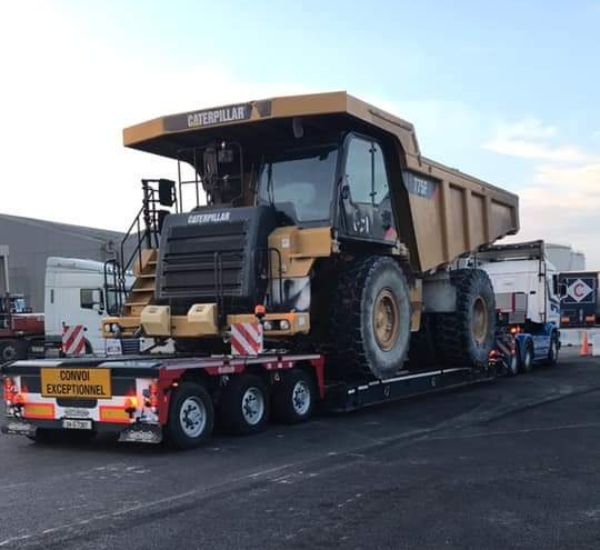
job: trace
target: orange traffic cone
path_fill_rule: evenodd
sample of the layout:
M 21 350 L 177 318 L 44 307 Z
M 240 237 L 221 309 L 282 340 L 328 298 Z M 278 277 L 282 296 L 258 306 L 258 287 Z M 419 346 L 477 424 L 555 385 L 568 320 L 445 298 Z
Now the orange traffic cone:
M 589 356 L 590 354 L 590 347 L 588 333 L 587 331 L 583 331 L 582 341 L 581 346 L 580 352 L 580 356 Z

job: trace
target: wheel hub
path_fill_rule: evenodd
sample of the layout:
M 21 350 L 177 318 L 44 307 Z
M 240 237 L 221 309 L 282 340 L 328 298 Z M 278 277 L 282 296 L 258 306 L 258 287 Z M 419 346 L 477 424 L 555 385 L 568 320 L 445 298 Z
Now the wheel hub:
M 473 303 L 472 314 L 471 332 L 474 339 L 477 343 L 481 345 L 485 342 L 488 326 L 488 320 L 487 311 L 484 300 L 481 296 L 478 296 Z
M 206 424 L 206 410 L 204 404 L 198 399 L 194 397 L 189 397 L 183 403 L 180 410 L 180 424 L 183 431 L 188 437 L 194 438 L 199 436 L 204 431 Z
M 377 343 L 382 350 L 387 351 L 391 350 L 394 346 L 398 338 L 399 330 L 399 318 L 397 301 L 395 296 L 390 289 L 382 289 L 376 298 L 373 313 L 373 323 L 375 336 Z
M 294 386 L 292 393 L 292 405 L 295 411 L 299 415 L 304 415 L 308 410 L 310 406 L 310 391 L 308 385 L 303 381 L 298 381 Z
M 261 391 L 258 388 L 252 387 L 246 390 L 242 398 L 242 413 L 246 422 L 251 425 L 255 425 L 259 423 L 264 415 L 265 405 L 264 398 Z

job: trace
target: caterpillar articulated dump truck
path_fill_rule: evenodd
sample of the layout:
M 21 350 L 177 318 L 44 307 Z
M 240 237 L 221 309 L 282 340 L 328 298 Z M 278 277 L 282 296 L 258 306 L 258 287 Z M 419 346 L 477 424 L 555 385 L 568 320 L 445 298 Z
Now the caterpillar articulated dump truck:
M 487 368 L 496 335 L 494 292 L 485 270 L 457 268 L 459 259 L 519 229 L 517 196 L 422 156 L 413 125 L 343 92 L 283 97 L 161 117 L 123 130 L 125 146 L 174 159 L 180 180 L 143 180 L 143 205 L 127 237 L 135 242 L 132 258 L 120 258 L 121 274 L 133 269 L 137 279 L 118 317 L 106 318 L 102 323 L 106 338 L 152 337 L 158 344 L 174 341 L 176 354 L 136 361 L 118 358 L 57 365 L 68 378 L 82 372 L 90 379 L 98 371 L 137 379 L 127 414 L 121 402 L 125 397 L 103 381 L 96 385 L 116 398 L 129 434 L 141 418 L 155 418 L 162 437 L 164 431 L 184 447 L 201 440 L 212 425 L 213 405 L 223 423 L 236 431 L 254 431 L 268 415 L 269 403 L 274 413 L 290 422 L 305 418 L 315 397 L 336 401 L 335 408 L 346 408 L 472 379 L 475 373 Z M 140 416 L 135 404 L 149 403 L 149 417 Z M 158 438 L 155 430 L 129 439 Z M 93 416 L 85 425 L 95 429 L 101 423 Z M 53 373 L 46 374 L 50 383 L 56 383 Z

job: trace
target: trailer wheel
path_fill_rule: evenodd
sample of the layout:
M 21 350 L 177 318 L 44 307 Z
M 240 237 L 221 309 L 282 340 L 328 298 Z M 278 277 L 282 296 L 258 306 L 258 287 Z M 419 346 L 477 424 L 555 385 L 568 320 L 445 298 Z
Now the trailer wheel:
M 219 407 L 219 415 L 222 426 L 227 432 L 241 435 L 259 432 L 265 428 L 269 415 L 269 399 L 267 387 L 260 377 L 253 375 L 242 375 L 231 377 L 224 390 Z
M 21 359 L 25 359 L 27 355 L 27 347 L 26 343 L 14 340 L 10 340 L 1 344 L 0 345 L 0 354 L 2 362 L 6 362 Z
M 556 365 L 558 361 L 559 349 L 560 348 L 558 336 L 556 332 L 554 332 L 551 337 L 547 360 L 544 363 L 548 366 L 552 366 Z
M 436 315 L 434 337 L 440 357 L 446 365 L 475 367 L 486 364 L 490 353 L 495 344 L 496 325 L 495 300 L 493 288 L 489 277 L 485 271 L 478 269 L 460 269 L 451 273 L 451 281 L 456 289 L 456 313 L 444 313 Z
M 411 311 L 409 290 L 404 273 L 396 261 L 390 257 L 370 256 L 353 263 L 341 273 L 334 296 L 331 323 L 331 335 L 334 346 L 334 365 L 340 375 L 356 374 L 386 378 L 393 376 L 402 367 L 407 356 L 410 336 Z
M 283 423 L 290 424 L 298 423 L 306 421 L 311 417 L 314 409 L 315 397 L 315 389 L 313 379 L 309 374 L 302 370 L 296 369 L 292 369 L 284 374 L 280 383 L 275 386 L 275 390 L 273 396 L 273 415 L 276 420 Z
M 509 375 L 511 376 L 515 376 L 519 374 L 520 365 L 519 362 L 519 357 L 518 352 L 516 353 L 512 353 L 510 357 L 508 367 Z
M 524 353 L 521 360 L 520 365 L 521 372 L 526 373 L 530 373 L 533 369 L 533 365 L 534 351 L 532 342 L 528 340 L 525 345 Z
M 201 385 L 189 382 L 181 384 L 171 399 L 167 429 L 167 438 L 174 447 L 182 450 L 195 448 L 211 436 L 214 424 L 214 411 L 211 397 Z

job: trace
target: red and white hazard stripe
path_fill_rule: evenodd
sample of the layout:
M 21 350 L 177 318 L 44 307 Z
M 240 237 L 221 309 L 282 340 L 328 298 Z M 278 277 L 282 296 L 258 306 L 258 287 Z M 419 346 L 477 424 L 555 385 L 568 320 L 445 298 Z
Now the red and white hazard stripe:
M 232 355 L 257 355 L 263 351 L 263 328 L 261 324 L 257 322 L 246 322 L 242 323 L 234 323 L 231 327 L 231 347 Z
M 77 325 L 71 326 L 63 325 L 62 344 L 62 349 L 64 354 L 68 356 L 77 356 L 85 353 L 84 329 L 83 325 Z

